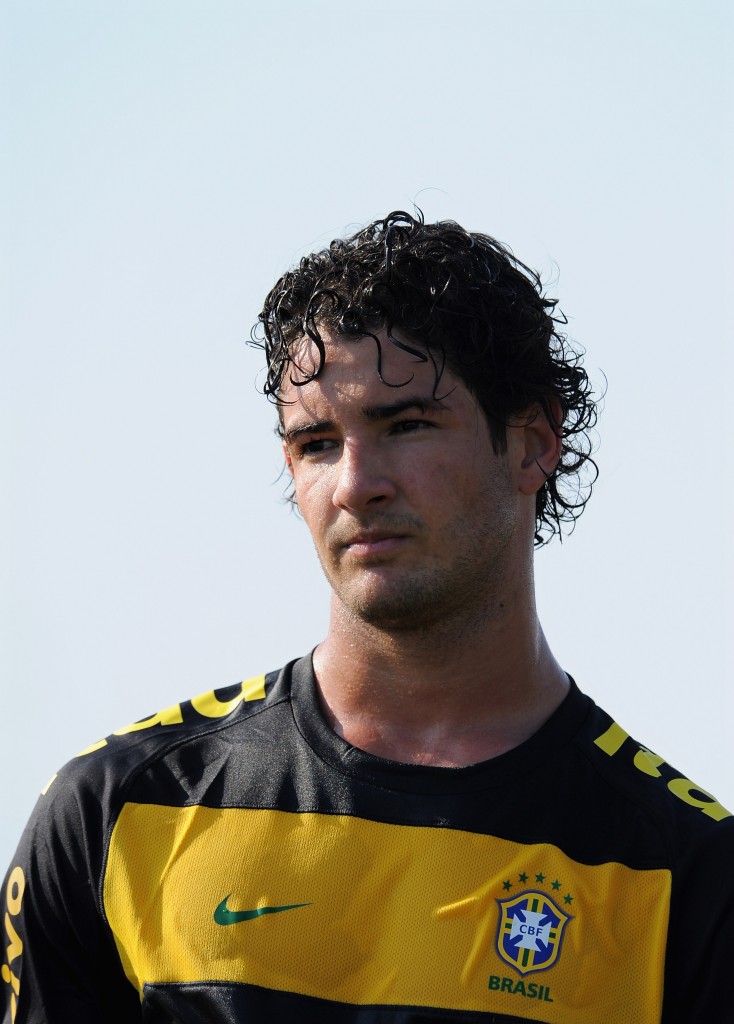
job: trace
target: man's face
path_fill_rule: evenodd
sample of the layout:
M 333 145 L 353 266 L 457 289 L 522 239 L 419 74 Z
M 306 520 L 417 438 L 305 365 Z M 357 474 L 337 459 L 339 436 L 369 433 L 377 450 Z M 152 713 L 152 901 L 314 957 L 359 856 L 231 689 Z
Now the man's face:
M 289 384 L 281 395 L 286 459 L 294 480 L 296 501 L 312 535 L 321 564 L 335 594 L 348 612 L 373 625 L 390 629 L 415 629 L 457 613 L 471 617 L 499 592 L 515 569 L 527 532 L 517 527 L 533 503 L 520 493 L 513 466 L 521 462 L 522 428 L 509 427 L 507 455 L 495 455 L 485 417 L 463 382 L 446 370 L 434 395 L 435 371 L 430 361 L 423 364 L 382 337 L 382 375 L 387 384 L 377 375 L 377 350 L 372 339 L 334 339 L 324 332 L 326 363 L 318 378 L 299 388 Z M 298 356 L 301 366 L 311 366 L 307 341 Z

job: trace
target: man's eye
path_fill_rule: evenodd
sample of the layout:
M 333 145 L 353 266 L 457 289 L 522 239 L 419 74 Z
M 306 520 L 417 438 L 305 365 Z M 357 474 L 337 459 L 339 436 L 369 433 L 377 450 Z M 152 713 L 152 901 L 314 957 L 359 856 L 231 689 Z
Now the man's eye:
M 393 433 L 405 433 L 414 432 L 432 426 L 430 422 L 426 420 L 402 420 L 393 424 Z
M 332 449 L 336 443 L 333 439 L 322 438 L 320 439 L 315 439 L 311 441 L 303 442 L 298 445 L 298 454 L 302 455 L 319 454 Z

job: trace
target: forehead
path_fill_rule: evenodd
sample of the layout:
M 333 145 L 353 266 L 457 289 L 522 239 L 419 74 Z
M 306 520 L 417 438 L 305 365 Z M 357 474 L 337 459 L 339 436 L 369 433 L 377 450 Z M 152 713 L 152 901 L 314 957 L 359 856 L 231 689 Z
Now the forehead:
M 408 343 L 412 351 L 402 349 L 387 337 L 383 330 L 375 337 L 337 337 L 323 332 L 324 353 L 323 360 L 314 342 L 305 337 L 293 347 L 294 364 L 280 393 L 282 401 L 280 409 L 284 423 L 300 411 L 314 411 L 317 406 L 329 405 L 347 410 L 376 404 L 401 402 L 407 395 L 423 398 L 428 402 L 439 401 L 450 406 L 466 404 L 476 407 L 475 402 L 463 382 L 448 369 L 440 370 L 440 366 L 418 345 L 412 341 Z M 318 374 L 313 380 L 308 380 L 320 366 Z

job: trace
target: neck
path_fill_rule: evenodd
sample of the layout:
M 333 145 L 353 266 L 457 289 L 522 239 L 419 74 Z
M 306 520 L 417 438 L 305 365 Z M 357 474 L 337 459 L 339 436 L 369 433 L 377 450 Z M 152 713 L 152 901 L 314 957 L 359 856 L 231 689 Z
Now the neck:
M 561 703 L 568 690 L 568 678 L 553 657 L 536 615 L 532 587 L 524 586 L 514 598 L 492 602 L 469 621 L 465 615 L 407 629 L 382 629 L 358 619 L 334 596 L 328 636 L 314 653 L 314 665 L 323 705 L 332 728 L 352 745 L 380 756 L 407 763 L 459 766 L 486 760 L 515 747 L 531 736 Z

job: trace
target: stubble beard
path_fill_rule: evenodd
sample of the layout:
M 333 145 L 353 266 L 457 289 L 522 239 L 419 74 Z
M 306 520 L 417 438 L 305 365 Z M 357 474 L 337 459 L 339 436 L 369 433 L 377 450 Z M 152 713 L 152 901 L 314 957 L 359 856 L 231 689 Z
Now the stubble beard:
M 454 637 L 473 632 L 497 612 L 510 585 L 511 560 L 508 556 L 516 526 L 510 513 L 501 516 L 496 508 L 484 521 L 459 519 L 445 532 L 448 544 L 458 541 L 458 552 L 450 564 L 376 567 L 373 577 L 369 579 L 370 567 L 365 567 L 347 576 L 323 566 L 326 576 L 346 617 L 383 633 L 437 637 L 439 633 Z

